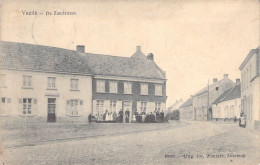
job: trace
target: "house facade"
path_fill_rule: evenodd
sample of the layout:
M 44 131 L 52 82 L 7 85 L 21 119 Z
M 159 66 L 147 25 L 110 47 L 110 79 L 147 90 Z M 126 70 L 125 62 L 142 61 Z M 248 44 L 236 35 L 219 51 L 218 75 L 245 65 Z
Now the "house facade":
M 135 114 L 148 114 L 153 113 L 156 111 L 165 111 L 166 107 L 166 83 L 165 74 L 154 62 L 152 53 L 146 56 L 142 53 L 141 49 L 138 45 L 136 52 L 130 57 L 123 57 L 91 54 L 87 54 L 88 62 L 92 61 L 88 65 L 91 67 L 94 74 L 92 83 L 93 101 L 93 107 L 92 114 L 102 121 L 102 117 L 105 112 L 119 114 L 120 110 L 123 114 L 123 122 L 130 122 L 135 121 Z M 129 112 L 129 121 L 127 121 L 125 116 L 127 111 Z
M 194 119 L 193 114 L 192 100 L 192 96 L 187 100 L 179 107 L 180 115 L 180 120 L 192 120 Z
M 260 66 L 259 48 L 257 48 L 251 50 L 245 59 L 242 63 L 239 68 L 241 72 L 241 80 L 242 78 L 241 85 L 241 104 L 242 112 L 245 114 L 248 125 L 253 127 L 256 129 L 260 129 L 260 95 L 259 97 L 260 91 L 260 80 L 259 75 L 260 69 L 259 64 Z
M 1 53 L 0 64 L 0 94 L 1 102 L 0 117 L 5 120 L 11 122 L 10 118 L 15 118 L 16 121 L 27 122 L 88 122 L 88 116 L 91 114 L 102 120 L 105 112 L 112 112 L 118 114 L 121 110 L 125 116 L 126 111 L 130 112 L 129 122 L 135 120 L 134 116 L 135 112 L 147 114 L 151 112 L 165 110 L 166 94 L 166 84 L 165 73 L 154 63 L 153 54 L 145 55 L 141 52 L 141 47 L 138 46 L 135 54 L 130 57 L 122 57 L 89 53 L 85 53 L 85 47 L 81 45 L 77 46 L 76 51 L 52 47 L 37 45 L 1 41 L 0 49 Z
M 1 68 L 0 72 L 1 80 L 0 88 L 1 106 L 1 113 L 0 111 L 1 120 L 5 120 L 6 124 L 11 123 L 15 120 L 15 124 L 24 123 L 65 122 L 87 122 L 89 113 L 91 112 L 92 102 L 92 76 L 90 71 L 84 64 L 84 60 L 78 52 L 62 49 L 37 45 L 7 42 L 1 42 Z
M 241 87 L 240 80 L 238 79 L 236 80 L 236 84 L 233 88 L 229 89 L 221 94 L 213 103 L 212 106 L 212 116 L 213 120 L 219 121 L 220 120 L 227 120 L 231 121 L 235 119 L 239 119 L 241 110 Z
M 192 102 L 193 108 L 193 112 L 194 120 L 203 120 L 201 121 L 211 120 L 212 118 L 212 103 L 225 91 L 230 88 L 234 87 L 235 83 L 231 80 L 228 78 L 228 74 L 224 74 L 223 79 L 222 79 L 218 81 L 217 78 L 214 78 L 213 80 L 213 84 L 210 84 L 194 94 L 193 99 L 193 104 Z

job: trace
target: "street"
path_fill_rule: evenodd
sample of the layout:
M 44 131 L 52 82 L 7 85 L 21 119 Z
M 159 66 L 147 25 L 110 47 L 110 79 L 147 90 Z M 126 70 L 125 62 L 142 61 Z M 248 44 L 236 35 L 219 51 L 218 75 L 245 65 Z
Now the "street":
M 96 135 L 77 138 L 72 138 L 65 140 L 52 140 L 36 143 L 20 145 L 14 145 L 6 146 L 3 151 L 4 157 L 3 162 L 8 165 L 25 164 L 115 164 L 260 164 L 260 146 L 259 133 L 251 130 L 238 127 L 237 124 L 229 123 L 216 123 L 212 122 L 186 121 L 178 122 L 172 121 L 168 124 L 162 124 L 159 126 L 152 124 L 141 124 L 140 127 L 158 127 L 161 129 L 156 129 L 124 132 L 123 129 L 116 133 L 111 134 L 105 133 L 102 135 Z M 131 127 L 131 124 L 124 124 L 120 125 L 116 124 L 117 127 Z M 135 123 L 132 127 L 139 127 Z M 105 128 L 108 129 L 114 124 L 110 124 L 111 126 Z M 99 125 L 94 126 L 99 128 Z M 4 140 L 8 142 L 9 139 Z

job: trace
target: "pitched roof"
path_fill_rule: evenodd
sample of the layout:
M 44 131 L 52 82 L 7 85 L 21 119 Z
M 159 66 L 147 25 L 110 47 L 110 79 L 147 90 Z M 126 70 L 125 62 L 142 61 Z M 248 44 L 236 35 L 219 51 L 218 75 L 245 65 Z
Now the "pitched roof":
M 161 79 L 165 79 L 165 75 L 163 71 L 157 66 L 153 60 L 147 59 L 145 55 L 141 51 L 137 53 L 140 54 L 146 58 L 138 58 L 135 56 L 129 57 L 125 57 L 106 55 L 97 54 L 91 53 L 79 53 L 76 51 L 53 47 L 37 45 L 11 42 L 1 41 L 0 44 L 0 63 L 2 68 L 14 69 L 19 70 L 34 70 L 46 72 L 52 72 L 57 73 L 61 72 L 65 73 L 82 74 L 88 74 L 109 75 L 113 76 L 136 77 L 144 78 Z
M 226 86 L 224 85 L 231 83 L 229 84 L 234 84 L 234 82 L 228 78 L 224 78 L 220 80 L 213 84 L 211 84 L 209 85 L 209 89 L 211 90 L 218 86 Z M 194 96 L 195 96 L 199 95 L 208 91 L 208 86 L 207 86 L 203 88 L 194 94 Z M 233 87 L 232 85 L 231 87 Z
M 241 96 L 241 85 L 242 84 L 238 83 L 232 88 L 227 90 L 220 95 L 213 103 L 213 104 L 217 104 L 222 102 L 225 101 L 231 100 L 233 99 L 240 98 Z
M 185 107 L 192 106 L 192 97 L 191 97 L 185 101 L 180 107 L 180 108 Z
M 239 68 L 240 71 L 243 69 L 246 64 L 251 58 L 255 53 L 259 53 L 260 46 L 259 46 L 255 49 L 251 49 L 250 51 L 242 63 Z
M 86 59 L 76 51 L 47 46 L 35 45 L 30 44 L 20 43 L 1 41 L 0 44 L 0 64 L 1 68 L 13 69 L 18 70 L 29 70 L 45 72 L 61 73 L 78 74 L 92 74 L 89 68 L 86 64 Z
M 168 106 L 168 110 L 175 110 L 179 109 L 182 104 L 183 104 L 183 100 L 181 98 L 180 100 L 176 100 L 176 102 L 169 107 Z

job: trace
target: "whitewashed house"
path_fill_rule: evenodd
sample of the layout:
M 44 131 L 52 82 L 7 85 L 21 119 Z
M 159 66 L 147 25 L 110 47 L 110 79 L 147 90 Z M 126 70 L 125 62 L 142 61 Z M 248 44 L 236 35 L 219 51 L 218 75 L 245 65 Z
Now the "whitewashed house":
M 224 92 L 213 102 L 212 107 L 212 119 L 217 121 L 220 120 L 230 121 L 236 118 L 237 120 L 240 116 L 241 108 L 241 88 L 240 79 L 237 79 L 236 81 L 236 85 L 232 88 L 227 90 Z
M 29 123 L 54 122 L 88 122 L 88 116 L 91 112 L 92 104 L 92 75 L 81 52 L 45 46 L 1 41 L 0 50 L 0 79 L 1 77 L 0 86 L 0 116 L 1 120 L 6 120 L 6 123 L 11 122 L 15 119 L 16 123 L 23 122 Z M 81 51 L 80 45 L 77 50 Z
M 247 126 L 253 127 L 258 130 L 260 130 L 260 75 L 259 77 L 260 69 L 260 62 L 259 47 L 255 49 L 252 49 L 242 63 L 239 68 L 241 72 L 241 77 L 242 81 L 241 88 L 241 104 L 242 112 L 245 114 L 247 122 Z

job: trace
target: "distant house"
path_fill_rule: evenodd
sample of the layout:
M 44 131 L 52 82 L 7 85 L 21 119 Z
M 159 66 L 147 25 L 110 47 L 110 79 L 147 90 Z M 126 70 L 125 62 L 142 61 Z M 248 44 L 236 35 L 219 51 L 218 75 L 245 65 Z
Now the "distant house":
M 180 114 L 180 119 L 183 120 L 192 120 L 194 119 L 193 114 L 192 101 L 192 97 L 191 97 L 183 103 L 179 108 Z
M 212 118 L 218 120 L 224 120 L 237 119 L 240 117 L 241 107 L 241 88 L 240 79 L 237 79 L 236 81 L 236 85 L 232 88 L 227 90 L 220 95 L 212 104 Z
M 167 112 L 168 113 L 170 113 L 174 111 L 179 110 L 180 106 L 184 103 L 182 99 L 178 100 L 176 100 L 175 103 L 168 107 Z
M 194 120 L 211 120 L 212 118 L 212 109 L 209 107 L 211 107 L 213 102 L 225 91 L 235 86 L 235 83 L 231 80 L 228 78 L 228 74 L 224 74 L 224 78 L 218 81 L 217 78 L 214 78 L 213 80 L 213 84 L 209 84 L 211 85 L 205 87 L 193 95 L 193 106 Z
M 241 105 L 242 111 L 246 116 L 246 118 L 248 125 L 252 126 L 256 129 L 260 129 L 260 79 L 259 75 L 260 71 L 260 62 L 259 47 L 255 49 L 252 49 L 242 63 L 239 68 L 241 72 L 241 80 L 242 78 L 241 85 Z

